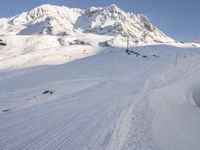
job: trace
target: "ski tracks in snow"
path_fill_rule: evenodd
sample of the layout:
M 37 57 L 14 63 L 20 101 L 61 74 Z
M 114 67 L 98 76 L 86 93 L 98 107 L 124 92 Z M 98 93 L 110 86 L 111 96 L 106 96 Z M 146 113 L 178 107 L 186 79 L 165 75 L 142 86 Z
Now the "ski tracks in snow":
M 29 108 L 22 108 L 16 111 L 0 114 L 0 118 L 3 123 L 0 126 L 0 149 L 7 150 L 30 150 L 34 149 L 47 150 L 60 150 L 64 149 L 71 150 L 81 149 L 86 150 L 159 150 L 153 140 L 151 130 L 151 123 L 153 116 L 149 110 L 149 104 L 148 97 L 154 89 L 162 87 L 184 77 L 194 71 L 198 70 L 199 62 L 188 61 L 187 65 L 182 68 L 177 65 L 177 68 L 172 67 L 173 65 L 168 62 L 164 69 L 163 67 L 164 63 L 154 62 L 142 71 L 132 75 L 134 76 L 127 79 L 119 78 L 116 77 L 112 79 L 103 79 L 88 87 L 75 92 L 62 95 L 53 100 L 40 105 L 35 105 Z M 57 90 L 62 89 L 63 91 L 63 86 L 58 86 Z M 179 71 L 171 71 L 176 68 Z M 88 83 L 92 82 L 88 79 Z M 76 80 L 78 84 L 80 81 Z
M 153 140 L 151 130 L 151 122 L 153 118 L 153 114 L 149 111 L 148 107 L 149 107 L 148 95 L 150 95 L 153 90 L 157 89 L 175 82 L 177 80 L 184 78 L 185 76 L 189 76 L 191 73 L 199 70 L 198 66 L 199 62 L 200 61 L 194 61 L 194 59 L 190 60 L 187 60 L 185 67 L 181 68 L 175 68 L 170 63 L 166 71 L 155 74 L 151 77 L 147 78 L 145 82 L 143 87 L 133 95 L 134 100 L 133 102 L 128 108 L 121 111 L 119 119 L 117 123 L 111 140 L 107 147 L 107 150 L 160 150 L 160 149 Z M 175 69 L 180 70 L 176 72 L 174 73 L 176 74 L 171 74 L 171 72 Z
M 135 92 L 132 96 L 134 99 L 133 103 L 126 109 L 121 112 L 120 116 L 115 128 L 112 139 L 107 148 L 107 150 L 151 150 L 151 149 L 155 150 L 156 145 L 153 142 L 150 131 L 151 131 L 151 116 L 148 112 L 148 101 L 146 98 L 147 94 L 151 88 L 152 84 L 150 79 L 147 79 L 144 83 L 144 85 L 140 90 Z M 157 147 L 156 150 L 158 149 Z

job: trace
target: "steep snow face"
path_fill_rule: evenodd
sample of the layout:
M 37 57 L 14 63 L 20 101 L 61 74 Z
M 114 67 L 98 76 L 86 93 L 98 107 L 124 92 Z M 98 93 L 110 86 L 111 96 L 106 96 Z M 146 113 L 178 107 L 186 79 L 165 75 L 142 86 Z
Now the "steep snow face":
M 148 18 L 142 14 L 136 15 L 132 13 L 126 13 L 116 6 L 116 5 L 113 4 L 109 6 L 104 8 L 96 8 L 92 7 L 84 11 L 83 15 L 77 20 L 77 22 L 76 27 L 82 29 L 86 32 L 93 32 L 95 33 L 105 35 L 103 34 L 118 36 L 116 35 L 120 35 L 123 37 L 128 36 L 136 42 L 138 41 L 149 42 L 172 42 L 173 40 L 168 37 L 149 22 Z
M 45 35 L 63 35 L 76 33 L 80 33 L 80 32 L 85 34 L 90 33 L 101 35 L 107 35 L 123 39 L 128 35 L 132 40 L 136 42 L 140 41 L 144 43 L 153 42 L 157 43 L 164 42 L 172 42 L 174 41 L 163 33 L 149 22 L 148 18 L 142 14 L 136 15 L 132 13 L 127 13 L 122 10 L 113 4 L 106 7 L 92 7 L 84 10 L 72 8 L 56 6 L 45 4 L 47 5 L 42 5 L 28 12 L 23 13 L 14 17 L 0 20 L 0 29 L 1 33 L 6 34 L 30 35 L 34 34 Z
M 40 34 L 53 35 L 61 34 L 61 33 L 74 30 L 73 29 L 73 25 L 80 14 L 80 10 L 78 9 L 71 9 L 67 7 L 53 6 L 48 4 L 37 7 L 29 12 L 26 12 L 16 16 L 8 20 L 7 24 L 7 28 L 11 28 L 12 29 L 7 31 L 11 32 L 16 31 L 15 34 L 24 35 Z

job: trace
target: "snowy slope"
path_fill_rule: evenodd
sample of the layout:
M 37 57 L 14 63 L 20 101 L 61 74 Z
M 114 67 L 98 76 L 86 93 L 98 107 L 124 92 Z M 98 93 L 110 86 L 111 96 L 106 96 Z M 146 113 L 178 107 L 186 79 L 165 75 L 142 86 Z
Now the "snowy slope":
M 86 34 L 89 33 L 93 33 L 99 35 L 109 35 L 114 38 L 116 37 L 121 40 L 129 36 L 131 40 L 137 43 L 139 42 L 146 43 L 152 42 L 156 43 L 169 42 L 175 42 L 163 33 L 157 28 L 150 23 L 147 17 L 141 14 L 126 13 L 115 5 L 113 4 L 106 7 L 98 7 L 100 8 L 92 7 L 84 10 L 72 8 L 57 6 L 46 4 L 33 9 L 29 12 L 25 12 L 11 18 L 5 19 L 0 19 L 0 30 L 1 34 L 35 35 L 72 35 L 75 33 L 82 33 Z
M 41 35 L 26 36 L 22 36 L 8 35 L 10 36 L 6 36 L 0 37 L 1 40 L 7 44 L 6 46 L 0 46 L 0 69 L 12 69 L 30 67 L 41 65 L 61 64 L 72 61 L 76 59 L 77 59 L 90 56 L 95 54 L 99 52 L 101 48 L 96 46 L 86 45 L 64 45 L 62 46 L 59 41 L 60 37 L 55 36 Z M 69 41 L 72 41 L 77 38 L 68 38 Z
M 106 7 L 92 7 L 84 10 L 50 5 L 42 5 L 32 10 L 13 17 L 0 19 L 0 141 L 0 150 L 109 150 L 199 150 L 200 145 L 199 141 L 200 137 L 199 121 L 200 111 L 200 82 L 199 78 L 200 72 L 200 45 L 196 43 L 176 42 L 167 36 L 149 22 L 147 17 L 140 14 L 126 13 L 113 4 Z M 130 39 L 130 51 L 125 52 L 127 35 Z
M 0 69 L 11 69 L 29 67 L 41 65 L 54 65 L 61 64 L 85 57 L 97 54 L 105 47 L 126 47 L 127 43 L 127 36 L 129 36 L 129 46 L 137 46 L 153 44 L 166 44 L 182 47 L 199 47 L 199 44 L 189 43 L 178 43 L 168 37 L 149 22 L 148 18 L 145 16 L 140 14 L 136 15 L 132 13 L 127 13 L 122 10 L 113 4 L 106 7 L 92 7 L 84 10 L 73 8 L 63 7 L 46 4 L 33 9 L 29 12 L 25 12 L 11 18 L 7 18 L 0 19 L 0 40 L 6 44 L 5 46 L 0 45 Z
M 0 136 L 0 149 L 9 150 L 31 150 L 35 149 L 42 150 L 68 149 L 109 150 L 146 150 L 150 149 L 157 150 L 188 150 L 186 149 L 198 150 L 200 146 L 198 140 L 200 138 L 199 121 L 199 100 L 198 96 L 199 88 L 200 48 L 179 48 L 172 46 L 156 45 L 134 48 L 135 51 L 140 52 L 141 56 L 129 55 L 123 49 L 115 48 L 105 48 L 98 54 L 61 65 L 51 66 L 40 66 L 32 68 L 20 69 L 0 72 Z M 53 93 L 42 94 L 48 90 L 52 91 Z M 148 57 L 141 57 L 144 55 Z
M 8 35 L 0 36 L 0 70 L 5 69 L 12 69 L 32 67 L 40 65 L 55 65 L 73 61 L 77 59 L 94 55 L 105 49 L 105 40 L 110 48 L 115 47 L 121 47 L 125 49 L 126 45 L 126 42 L 121 40 L 117 38 L 112 40 L 112 37 L 108 35 L 97 35 L 93 33 L 82 34 L 78 34 L 74 34 L 71 36 L 65 37 L 61 36 L 45 35 L 33 35 L 29 36 L 21 35 Z M 200 45 L 192 43 L 167 43 L 173 46 L 189 48 L 193 47 L 200 47 Z M 136 44 L 139 46 L 150 45 L 148 44 Z M 4 46 L 1 45 L 1 42 L 7 44 Z M 155 44 L 158 45 L 164 45 L 162 44 Z M 134 45 L 133 50 L 136 45 L 132 44 Z
M 194 39 L 189 42 L 197 43 L 200 43 L 200 39 L 198 38 L 196 39 Z

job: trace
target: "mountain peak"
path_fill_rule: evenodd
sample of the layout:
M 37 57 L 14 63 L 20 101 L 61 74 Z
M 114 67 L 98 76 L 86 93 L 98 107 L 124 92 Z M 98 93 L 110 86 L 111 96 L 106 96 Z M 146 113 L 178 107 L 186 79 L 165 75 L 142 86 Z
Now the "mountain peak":
M 110 14 L 110 16 L 118 15 L 125 16 L 125 12 L 116 5 L 114 4 L 112 4 L 106 7 L 104 7 L 103 12 L 103 13 L 108 14 Z
M 48 4 L 44 4 L 42 5 L 41 5 L 31 10 L 29 13 L 39 13 L 44 14 L 45 13 L 54 11 L 59 9 L 63 7 L 55 5 Z
M 114 12 L 121 11 L 121 10 L 118 6 L 114 4 L 111 4 L 105 8 L 108 9 L 112 12 Z
M 105 7 L 91 7 L 87 9 L 83 10 L 75 8 L 71 8 L 63 6 L 59 6 L 48 4 L 44 4 L 33 9 L 29 12 L 26 12 L 14 17 L 0 22 L 0 26 L 4 26 L 4 28 L 0 28 L 0 33 L 11 33 L 21 35 L 43 34 L 56 35 L 62 35 L 66 33 L 72 34 L 82 32 L 84 32 L 80 34 L 94 33 L 93 34 L 103 35 L 101 36 L 107 35 L 113 37 L 113 38 L 119 36 L 124 39 L 126 34 L 127 35 L 134 40 L 137 39 L 140 41 L 147 43 L 150 41 L 158 42 L 173 41 L 172 39 L 167 36 L 162 32 L 152 25 L 146 16 L 142 15 L 136 15 L 132 13 L 127 13 L 120 9 L 117 5 L 113 4 Z
M 34 8 L 34 9 L 47 8 L 57 7 L 57 5 L 47 4 L 44 4 L 40 5 Z

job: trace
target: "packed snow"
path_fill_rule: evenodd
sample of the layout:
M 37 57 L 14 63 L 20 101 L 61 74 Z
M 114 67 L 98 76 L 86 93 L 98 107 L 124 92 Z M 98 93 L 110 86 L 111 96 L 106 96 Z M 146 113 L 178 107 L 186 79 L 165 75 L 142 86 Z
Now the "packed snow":
M 199 130 L 200 120 L 200 44 L 176 42 L 167 36 L 150 23 L 147 17 L 124 12 L 115 5 L 104 7 L 92 7 L 84 10 L 50 5 L 42 5 L 32 10 L 8 19 L 0 19 L 0 30 L 2 34 L 0 38 L 0 150 L 109 150 L 199 150 L 200 128 Z M 130 39 L 130 48 L 126 49 L 127 35 Z M 145 37 L 139 35 L 145 32 Z

